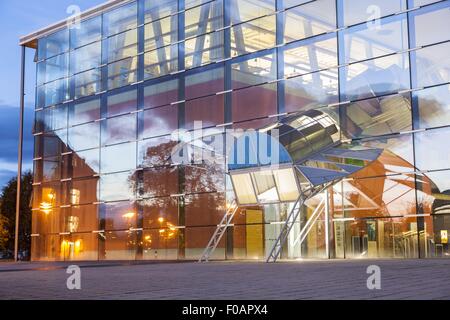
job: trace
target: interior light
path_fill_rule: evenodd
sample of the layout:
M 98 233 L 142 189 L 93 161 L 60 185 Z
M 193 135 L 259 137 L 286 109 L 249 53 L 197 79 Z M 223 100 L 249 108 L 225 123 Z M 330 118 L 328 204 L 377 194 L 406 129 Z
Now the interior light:
M 165 218 L 162 217 L 158 218 L 158 221 L 161 223 L 165 222 L 164 221 L 164 219 Z
M 133 212 L 129 212 L 123 215 L 124 218 L 128 218 L 129 219 L 134 217 L 135 215 L 135 213 Z

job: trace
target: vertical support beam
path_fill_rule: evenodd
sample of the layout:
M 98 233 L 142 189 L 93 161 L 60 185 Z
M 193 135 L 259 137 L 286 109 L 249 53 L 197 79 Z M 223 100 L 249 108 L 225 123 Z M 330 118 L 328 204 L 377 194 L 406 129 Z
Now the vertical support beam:
M 185 0 L 178 0 L 178 11 L 180 12 L 177 17 L 178 25 L 177 24 L 178 32 L 178 41 L 180 41 L 178 45 L 178 54 L 177 56 L 178 70 L 185 70 L 185 12 L 184 14 L 185 6 Z M 186 251 L 185 242 L 186 229 L 179 229 L 178 240 L 178 259 L 184 259 Z M 180 197 L 176 199 L 178 206 L 178 225 L 185 225 L 185 197 Z M 178 190 L 179 194 L 185 194 L 185 186 L 186 174 L 184 166 L 178 166 Z M 181 103 L 177 105 L 178 121 L 178 129 L 185 129 L 185 103 Z M 180 100 L 185 100 L 185 74 L 181 73 L 179 77 L 178 98 Z
M 23 147 L 23 134 L 24 112 L 25 85 L 25 65 L 26 47 L 22 45 L 21 50 L 21 71 L 20 94 L 20 109 L 19 132 L 18 155 L 17 189 L 16 194 L 16 206 L 15 229 L 14 254 L 15 263 L 18 261 L 19 233 L 20 206 L 21 192 L 22 165 L 23 155 L 22 157 Z
M 417 258 L 426 258 L 425 251 L 426 242 L 421 243 L 420 233 L 422 232 L 426 233 L 425 224 L 425 217 L 416 217 L 417 231 L 418 254 Z M 418 80 L 415 63 L 416 57 L 416 51 L 410 51 L 408 54 L 409 71 L 410 81 L 410 88 L 417 88 L 418 84 Z M 419 128 L 419 111 L 417 95 L 411 92 L 409 94 L 411 105 L 412 129 L 415 130 Z M 415 48 L 416 46 L 415 22 L 412 13 L 408 11 L 407 19 L 408 48 Z M 415 190 L 414 189 L 416 204 L 416 214 L 423 214 L 424 212 L 423 204 L 419 202 L 418 191 L 421 188 L 419 183 L 417 174 L 414 174 Z M 413 163 L 415 169 L 416 167 L 415 147 L 416 149 L 415 141 L 416 133 L 412 133 L 412 143 L 414 159 Z M 413 7 L 412 1 L 407 1 L 407 9 L 411 9 Z
M 330 257 L 330 250 L 329 231 L 329 189 L 327 188 L 324 193 L 325 195 L 325 240 L 325 244 L 326 256 L 328 260 Z
M 279 0 L 281 1 L 276 1 L 276 11 L 278 12 L 276 16 L 276 44 L 280 45 L 284 43 L 285 24 L 286 24 L 285 17 L 285 13 L 283 12 L 284 4 L 283 0 Z M 285 81 L 277 81 L 277 111 L 279 114 L 285 112 Z M 277 72 L 277 79 L 284 79 L 284 50 L 277 46 L 276 50 Z

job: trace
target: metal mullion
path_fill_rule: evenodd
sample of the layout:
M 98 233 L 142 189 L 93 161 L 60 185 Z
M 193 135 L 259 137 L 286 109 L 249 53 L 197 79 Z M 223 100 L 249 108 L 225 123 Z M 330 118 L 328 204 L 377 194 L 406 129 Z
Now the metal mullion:
M 284 79 L 284 50 L 280 46 L 284 43 L 285 15 L 280 12 L 276 14 L 276 43 L 277 47 L 275 51 L 276 53 L 275 60 L 276 58 L 276 72 L 277 74 L 276 79 Z M 286 109 L 285 106 L 285 81 L 277 81 L 277 114 L 284 113 Z M 284 6 L 284 0 L 280 0 L 276 2 L 276 12 L 282 10 Z

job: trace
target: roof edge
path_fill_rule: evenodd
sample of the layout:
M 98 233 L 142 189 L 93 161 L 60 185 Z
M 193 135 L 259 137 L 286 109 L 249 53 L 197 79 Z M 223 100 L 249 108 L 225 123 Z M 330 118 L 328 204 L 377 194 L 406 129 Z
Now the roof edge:
M 37 48 L 37 40 L 48 35 L 60 30 L 67 26 L 67 23 L 73 19 L 73 16 L 67 18 L 43 28 L 33 32 L 25 36 L 20 37 L 19 45 L 31 48 Z M 79 17 L 81 21 L 97 16 L 107 11 L 136 0 L 111 0 L 104 3 L 89 9 L 80 13 Z

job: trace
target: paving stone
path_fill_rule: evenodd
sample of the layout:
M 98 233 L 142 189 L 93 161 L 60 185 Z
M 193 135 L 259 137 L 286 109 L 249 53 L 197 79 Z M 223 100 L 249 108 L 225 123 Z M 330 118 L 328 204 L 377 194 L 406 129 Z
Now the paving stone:
M 0 299 L 184 299 L 217 299 L 221 300 L 238 299 L 288 299 L 292 300 L 305 299 L 450 299 L 450 260 L 441 259 L 437 260 L 366 260 L 281 262 L 274 264 L 268 264 L 257 262 L 215 262 L 200 264 L 192 262 L 174 263 L 149 263 L 99 262 L 79 263 L 82 274 L 82 290 L 67 290 L 66 285 L 67 276 L 66 271 L 67 266 L 76 263 L 0 263 Z M 381 290 L 370 290 L 366 288 L 367 266 L 376 264 L 381 268 Z

